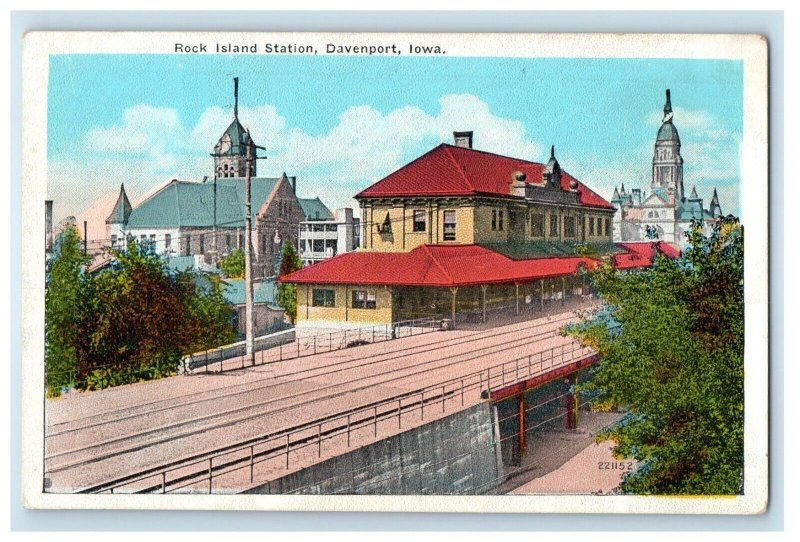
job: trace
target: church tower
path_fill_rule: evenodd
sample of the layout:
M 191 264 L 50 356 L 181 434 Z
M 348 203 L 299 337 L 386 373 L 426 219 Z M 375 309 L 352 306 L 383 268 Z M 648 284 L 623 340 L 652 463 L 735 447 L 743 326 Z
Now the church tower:
M 652 165 L 652 172 L 651 189 L 663 189 L 673 202 L 678 204 L 683 201 L 684 196 L 683 181 L 683 160 L 680 154 L 681 143 L 677 130 L 672 122 L 673 115 L 669 89 L 667 89 L 662 124 L 658 132 L 654 148 L 654 153 Z
M 215 146 L 213 151 L 215 177 L 245 177 L 247 164 L 246 157 L 247 145 L 253 144 L 249 131 L 243 127 L 238 118 L 238 76 L 234 80 L 234 119 L 222 135 Z M 256 176 L 256 165 L 254 160 L 251 166 L 251 176 Z

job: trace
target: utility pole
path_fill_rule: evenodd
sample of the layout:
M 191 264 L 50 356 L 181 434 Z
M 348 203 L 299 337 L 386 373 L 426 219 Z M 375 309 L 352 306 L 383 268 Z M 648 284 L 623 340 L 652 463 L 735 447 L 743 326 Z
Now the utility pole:
M 252 245 L 251 210 L 251 175 L 257 158 L 255 154 L 256 149 L 264 149 L 264 147 L 256 146 L 251 139 L 247 142 L 246 157 L 245 198 L 245 291 L 246 347 L 246 361 L 249 361 L 250 365 L 254 365 L 254 326 L 252 270 L 252 257 L 253 249 Z

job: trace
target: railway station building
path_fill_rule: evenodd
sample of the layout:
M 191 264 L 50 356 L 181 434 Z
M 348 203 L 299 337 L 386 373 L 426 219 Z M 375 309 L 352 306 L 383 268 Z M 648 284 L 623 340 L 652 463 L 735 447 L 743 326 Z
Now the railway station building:
M 593 268 L 605 260 L 631 267 L 651 265 L 653 251 L 660 251 L 659 245 L 630 243 L 620 247 L 611 241 L 614 206 L 561 168 L 552 147 L 546 164 L 475 150 L 472 132 L 454 132 L 454 144 L 441 144 L 356 195 L 362 214 L 361 247 L 357 251 L 341 255 L 304 268 L 280 279 L 298 286 L 297 327 L 327 328 L 381 325 L 428 317 L 462 321 L 485 321 L 491 311 L 542 311 L 546 305 L 590 293 L 579 270 Z

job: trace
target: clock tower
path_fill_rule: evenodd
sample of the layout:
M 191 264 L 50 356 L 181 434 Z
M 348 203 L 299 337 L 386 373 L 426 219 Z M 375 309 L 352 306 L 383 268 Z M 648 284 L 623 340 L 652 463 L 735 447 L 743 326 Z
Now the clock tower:
M 680 203 L 684 199 L 683 180 L 683 160 L 680 154 L 681 143 L 678 132 L 673 123 L 673 113 L 671 103 L 670 90 L 667 88 L 662 124 L 658 132 L 654 148 L 654 154 L 652 164 L 652 172 L 651 189 L 661 189 L 669 196 L 673 203 Z
M 214 158 L 214 177 L 245 177 L 247 164 L 246 157 L 248 144 L 253 144 L 249 131 L 241 124 L 238 118 L 238 76 L 234 81 L 234 119 L 222 135 L 215 146 L 212 154 Z M 251 166 L 251 175 L 256 177 L 256 165 L 254 160 Z

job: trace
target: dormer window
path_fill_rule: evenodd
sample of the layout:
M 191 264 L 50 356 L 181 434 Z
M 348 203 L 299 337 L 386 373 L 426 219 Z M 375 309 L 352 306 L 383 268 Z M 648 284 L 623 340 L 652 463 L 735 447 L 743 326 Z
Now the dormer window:
M 392 234 L 392 229 L 390 216 L 387 211 L 384 221 L 380 224 L 376 225 L 378 233 L 382 235 Z

